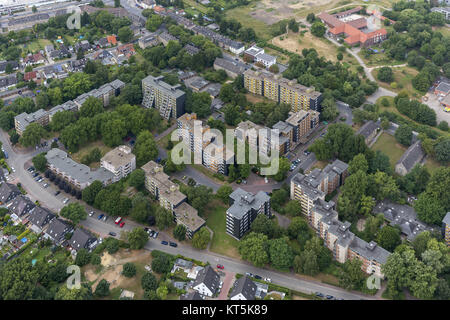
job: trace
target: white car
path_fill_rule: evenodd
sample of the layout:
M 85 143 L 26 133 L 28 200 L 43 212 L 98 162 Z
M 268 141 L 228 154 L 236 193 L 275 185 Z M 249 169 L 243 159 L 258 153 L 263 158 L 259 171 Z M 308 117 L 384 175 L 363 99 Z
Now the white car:
M 270 283 L 273 281 L 269 278 L 264 278 L 264 281 Z
M 15 173 L 16 171 L 14 167 L 11 167 L 12 172 Z
M 95 214 L 94 213 L 92 210 L 89 214 L 90 218 L 91 217 Z
M 70 200 L 68 198 L 64 198 L 63 203 L 65 204 Z
M 266 177 L 265 176 L 264 180 L 267 185 L 268 182 L 268 178 Z

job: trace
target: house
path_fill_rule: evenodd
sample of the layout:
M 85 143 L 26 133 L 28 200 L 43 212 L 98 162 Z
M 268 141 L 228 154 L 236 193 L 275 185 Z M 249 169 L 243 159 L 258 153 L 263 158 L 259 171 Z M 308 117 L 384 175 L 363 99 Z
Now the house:
M 35 71 L 29 71 L 31 72 L 26 72 L 24 75 L 24 81 L 35 81 L 37 78 L 37 72 Z
M 438 12 L 444 15 L 444 16 L 446 20 L 450 20 L 450 7 L 435 7 L 430 9 L 432 10 L 430 11 L 434 12 Z M 448 0 L 441 1 L 441 3 L 446 2 L 447 5 L 450 4 L 450 1 Z
M 9 89 L 13 87 L 17 84 L 17 78 L 16 74 L 11 74 L 11 75 L 0 78 L 0 90 L 5 90 Z
M 201 77 L 196 77 L 193 81 L 189 82 L 187 86 L 196 92 L 200 92 L 203 89 L 208 85 L 210 84 L 210 82 Z
M 95 43 L 98 48 L 104 48 L 109 46 L 109 43 L 107 38 L 106 37 L 102 37 L 104 38 L 101 38 L 95 42 Z
M 259 299 L 265 299 L 263 298 L 267 295 L 269 287 L 267 284 L 254 281 L 254 283 L 256 286 L 256 290 L 255 297 Z
M 22 221 L 22 219 L 32 211 L 36 206 L 29 198 L 22 195 L 18 195 L 8 206 L 8 209 L 19 218 L 18 220 Z
M 2 182 L 0 186 L 0 205 L 3 205 L 8 203 L 14 199 L 18 196 L 22 194 L 17 186 L 6 182 Z
M 108 43 L 112 46 L 118 45 L 117 44 L 117 40 L 115 35 L 110 35 L 106 37 Z
M 18 70 L 19 65 L 17 61 L 7 61 L 3 60 L 1 61 L 0 62 L 0 74 L 4 73 L 6 72 L 6 68 L 9 64 L 10 65 L 13 71 Z
M 41 53 L 37 53 L 35 54 L 29 54 L 29 55 L 25 57 L 24 61 L 25 65 L 33 65 L 45 63 L 45 59 L 43 55 Z
M 139 47 L 143 49 L 154 46 L 158 45 L 160 42 L 158 36 L 155 34 L 151 34 L 149 35 L 145 35 L 139 38 L 138 43 Z
M 76 251 L 83 248 L 89 251 L 95 247 L 97 243 L 97 238 L 92 235 L 87 231 L 83 229 L 79 228 L 76 228 L 70 240 L 69 239 L 69 244 L 72 249 Z
M 276 57 L 265 53 L 261 53 L 257 55 L 255 60 L 257 64 L 258 63 L 261 64 L 265 67 L 268 68 L 275 64 L 276 64 Z
M 185 271 L 188 270 L 192 269 L 193 265 L 193 262 L 189 261 L 179 258 L 177 258 L 174 263 L 174 265 L 171 272 L 172 273 L 176 272 L 179 268 L 185 270 Z
M 192 56 L 193 56 L 199 52 L 201 52 L 199 51 L 201 50 L 196 47 L 190 44 L 186 44 L 183 49 L 185 49 L 187 53 L 191 55 Z
M 47 209 L 40 207 L 36 206 L 30 213 L 27 220 L 38 230 L 42 230 L 54 217 L 55 219 L 55 215 Z
M 51 240 L 57 244 L 61 244 L 65 239 L 65 235 L 72 231 L 73 227 L 62 219 L 56 218 L 51 221 L 45 233 L 44 237 L 51 239 Z
M 246 275 L 236 280 L 233 286 L 230 297 L 230 300 L 255 300 L 255 296 L 257 289 L 257 287 L 253 281 Z
M 200 91 L 205 92 L 206 92 L 210 95 L 211 99 L 215 99 L 219 96 L 222 85 L 219 83 L 210 83 L 210 84 L 205 87 L 205 88 Z
M 94 60 L 99 60 L 104 65 L 112 65 L 117 64 L 117 60 L 115 56 L 113 54 L 106 50 L 101 50 L 96 52 L 92 58 Z
M 378 122 L 373 122 L 375 121 L 369 120 L 362 126 L 361 126 L 357 132 L 357 134 L 361 134 L 364 138 L 367 145 L 371 144 L 381 128 Z
M 421 141 L 419 139 L 406 150 L 398 161 L 395 166 L 395 172 L 400 175 L 404 176 L 412 170 L 414 166 L 422 161 L 426 155 L 421 145 Z
M 216 294 L 217 290 L 219 289 L 220 281 L 220 277 L 214 270 L 210 265 L 209 265 L 199 272 L 195 281 L 193 285 L 193 289 L 199 293 L 200 295 L 205 296 L 211 297 Z
M 131 57 L 131 56 L 135 54 L 135 50 L 133 44 L 131 43 L 127 44 L 125 44 L 117 47 L 116 51 L 118 56 L 120 55 L 124 55 L 127 59 Z
M 71 72 L 78 72 L 83 71 L 85 66 L 86 66 L 87 60 L 86 58 L 81 58 L 83 59 L 75 60 L 71 60 L 68 65 L 68 71 Z
M 236 61 L 231 61 L 226 59 L 220 58 L 216 58 L 213 66 L 215 70 L 224 70 L 230 78 L 235 78 L 239 75 L 243 74 L 248 68 L 244 63 Z
M 83 51 L 88 51 L 92 49 L 91 45 L 90 45 L 89 41 L 85 40 L 80 41 L 82 42 L 77 42 L 74 46 L 75 52 L 77 52 L 81 49 Z
M 195 291 L 180 295 L 180 300 L 203 300 L 202 296 L 196 291 Z
M 450 82 L 445 81 L 441 81 L 434 90 L 434 93 L 435 95 L 446 96 L 450 93 Z
M 170 34 L 167 32 L 163 32 L 158 35 L 159 42 L 160 41 L 165 46 L 167 46 L 168 42 L 171 41 L 178 41 L 178 39 L 174 36 Z

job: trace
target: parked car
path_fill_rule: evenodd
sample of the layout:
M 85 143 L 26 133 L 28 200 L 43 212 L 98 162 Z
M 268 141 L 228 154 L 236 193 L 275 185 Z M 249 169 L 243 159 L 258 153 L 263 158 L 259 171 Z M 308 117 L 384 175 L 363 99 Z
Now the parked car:
M 100 214 L 98 217 L 98 220 L 101 220 L 103 218 L 104 214 Z
M 121 227 L 119 228 L 123 228 L 123 227 L 125 224 L 125 222 L 121 222 L 119 226 Z
M 148 233 L 149 233 L 150 229 L 146 227 L 144 227 L 144 231 Z
M 318 292 L 317 292 L 314 294 L 318 297 L 319 297 L 323 298 L 324 296 L 322 293 Z
M 152 238 L 153 238 L 153 237 L 155 233 L 155 232 L 151 230 L 149 233 L 149 237 Z
M 116 235 L 116 233 L 112 232 L 107 233 L 111 236 L 115 237 Z
M 159 233 L 160 232 L 155 231 L 153 235 L 153 238 L 156 239 Z
M 119 217 L 115 220 L 115 224 L 119 224 L 121 222 L 122 218 L 120 217 Z
M 32 177 L 34 178 L 38 176 L 39 174 L 40 173 L 36 172 L 34 173 L 33 173 Z
M 107 222 L 108 217 L 106 214 L 103 218 L 104 223 L 106 220 Z
M 47 188 L 49 186 L 46 182 L 43 186 L 45 188 Z
M 67 198 L 66 197 L 63 201 L 64 204 L 68 203 L 69 199 Z
M 15 173 L 16 171 L 14 167 L 11 167 L 12 172 Z
M 264 278 L 264 281 L 270 283 L 273 281 L 269 278 Z
M 89 215 L 91 218 L 94 214 L 94 211 L 90 211 Z
M 254 278 L 258 280 L 261 280 L 262 278 L 262 277 L 258 275 L 254 275 Z
M 101 244 L 103 241 L 104 240 L 100 237 L 98 240 L 99 243 Z
M 224 266 L 220 264 L 217 264 L 217 268 L 220 269 L 222 269 L 223 271 L 224 267 Z
M 161 241 L 161 244 L 166 245 L 168 245 L 168 242 L 166 241 Z
M 331 295 L 326 295 L 326 299 L 331 300 L 335 298 Z
M 251 273 L 247 272 L 246 275 L 249 277 L 253 277 L 255 276 Z
M 177 247 L 177 243 L 171 242 L 168 244 L 173 247 Z
M 58 191 L 56 191 L 54 195 L 56 196 L 60 194 L 61 193 L 58 189 Z

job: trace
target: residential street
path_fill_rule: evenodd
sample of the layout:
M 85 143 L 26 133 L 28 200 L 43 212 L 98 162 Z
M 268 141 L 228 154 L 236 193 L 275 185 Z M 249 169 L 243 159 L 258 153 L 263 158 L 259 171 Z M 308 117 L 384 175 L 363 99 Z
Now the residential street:
M 244 261 L 234 259 L 206 251 L 197 250 L 188 245 L 180 244 L 175 248 L 161 244 L 161 240 L 169 240 L 173 241 L 173 238 L 161 231 L 158 239 L 150 239 L 144 249 L 151 250 L 155 249 L 174 254 L 179 254 L 202 261 L 207 261 L 213 265 L 220 263 L 224 265 L 227 271 L 244 274 L 248 272 L 271 278 L 274 283 L 295 290 L 307 293 L 318 292 L 332 295 L 338 298 L 349 299 L 373 299 L 373 297 L 369 297 L 359 293 L 354 293 L 318 282 L 301 278 L 297 275 L 270 270 L 257 268 Z M 8 153 L 9 157 L 7 161 L 9 164 L 15 167 L 16 171 L 15 175 L 33 200 L 38 200 L 45 207 L 57 212 L 65 205 L 49 191 L 51 188 L 44 189 L 40 184 L 33 180 L 32 176 L 26 171 L 25 164 L 35 155 L 44 150 L 36 150 L 26 153 L 19 153 L 12 149 L 6 132 L 1 131 L 0 136 L 4 148 Z M 88 206 L 86 208 L 87 212 L 94 210 L 96 214 L 91 217 L 87 217 L 81 224 L 88 229 L 98 234 L 103 237 L 107 236 L 110 231 L 115 232 L 119 238 L 121 230 L 130 230 L 141 225 L 125 219 L 126 223 L 123 229 L 114 224 L 114 221 L 110 218 L 105 222 L 98 220 L 97 217 L 101 212 Z

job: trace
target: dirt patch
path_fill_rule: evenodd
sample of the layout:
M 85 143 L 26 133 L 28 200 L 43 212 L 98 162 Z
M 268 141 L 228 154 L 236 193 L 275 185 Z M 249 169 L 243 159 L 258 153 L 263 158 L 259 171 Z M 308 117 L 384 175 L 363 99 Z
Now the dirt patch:
M 364 218 L 362 218 L 358 220 L 357 225 L 357 230 L 361 232 L 364 231 L 365 227 L 365 225 L 366 219 Z

